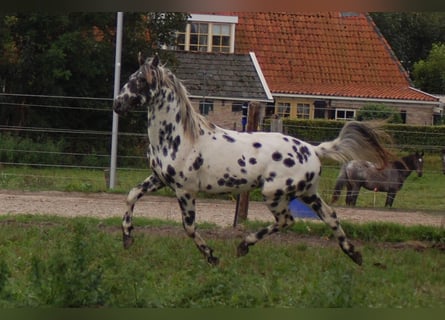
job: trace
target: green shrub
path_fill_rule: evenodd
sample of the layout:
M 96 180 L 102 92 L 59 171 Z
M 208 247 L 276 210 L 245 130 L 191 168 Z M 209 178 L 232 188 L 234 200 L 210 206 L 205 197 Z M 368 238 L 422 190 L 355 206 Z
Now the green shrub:
M 445 146 L 445 125 L 429 126 L 411 125 L 390 123 L 382 125 L 383 130 L 387 132 L 393 139 L 394 147 L 403 150 L 421 149 L 427 152 L 436 153 Z M 283 119 L 283 129 L 284 133 L 297 138 L 314 144 L 335 139 L 344 125 L 345 121 L 323 120 L 305 120 L 297 119 L 293 120 L 287 119 Z M 270 131 L 270 121 L 266 121 L 264 131 Z
M 367 104 L 358 110 L 356 117 L 358 121 L 363 121 L 376 120 L 380 119 L 383 120 L 387 120 L 388 123 L 402 123 L 402 119 L 399 113 L 393 108 L 387 106 L 383 104 Z

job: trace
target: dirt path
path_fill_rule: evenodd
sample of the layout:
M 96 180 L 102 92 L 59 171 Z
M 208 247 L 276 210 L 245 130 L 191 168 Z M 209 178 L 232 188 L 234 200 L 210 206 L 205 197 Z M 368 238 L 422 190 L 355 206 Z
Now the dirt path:
M 125 194 L 92 193 L 38 192 L 28 192 L 4 190 L 0 190 L 0 214 L 43 214 L 58 215 L 70 217 L 81 216 L 93 216 L 101 218 L 112 217 L 121 217 L 125 210 Z M 395 209 L 389 210 L 356 209 L 337 207 L 336 212 L 341 221 L 362 222 L 376 221 L 385 222 L 393 222 L 408 225 L 428 225 L 440 227 L 445 227 L 445 214 L 435 214 L 416 211 L 408 212 L 402 212 Z M 226 200 L 198 199 L 197 204 L 197 223 L 204 222 L 210 222 L 224 227 L 233 225 L 235 202 Z M 181 219 L 177 202 L 174 198 L 154 196 L 146 196 L 139 201 L 135 208 L 135 217 L 140 216 L 178 221 Z M 273 218 L 264 205 L 258 202 L 249 202 L 249 220 L 256 220 L 273 222 Z

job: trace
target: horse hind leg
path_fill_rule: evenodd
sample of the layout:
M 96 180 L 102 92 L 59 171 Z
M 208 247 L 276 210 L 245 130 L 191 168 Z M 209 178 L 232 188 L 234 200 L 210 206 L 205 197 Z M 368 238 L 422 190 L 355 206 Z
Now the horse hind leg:
M 392 191 L 388 191 L 385 203 L 385 207 L 391 208 L 393 204 L 396 194 L 396 192 Z
M 285 195 L 279 189 L 275 194 L 273 198 L 269 200 L 265 197 L 266 199 L 266 203 L 269 209 L 275 217 L 276 222 L 262 229 L 257 232 L 247 235 L 243 241 L 239 245 L 237 251 L 237 255 L 238 257 L 246 255 L 249 251 L 249 247 L 255 244 L 259 241 L 272 234 L 286 227 L 290 226 L 294 223 L 294 219 L 290 212 L 288 207 L 289 203 L 289 200 L 287 200 Z
M 187 235 L 194 240 L 195 244 L 199 250 L 204 256 L 209 264 L 214 265 L 219 265 L 219 259 L 213 255 L 213 249 L 208 246 L 203 238 L 199 234 L 196 230 L 195 218 L 196 214 L 195 199 L 192 195 L 186 192 L 178 192 L 177 190 L 176 194 L 181 211 L 182 215 L 182 220 L 184 229 Z
M 319 196 L 315 194 L 315 195 L 303 197 L 303 201 L 312 207 L 313 209 L 318 215 L 332 230 L 343 252 L 349 256 L 356 264 L 361 265 L 362 263 L 362 257 L 361 253 L 355 250 L 354 245 L 350 243 L 345 234 L 336 215 L 335 211 L 324 202 Z
M 132 189 L 128 193 L 126 201 L 127 209 L 122 219 L 122 223 L 123 241 L 124 248 L 129 248 L 134 241 L 133 237 L 131 236 L 131 232 L 133 228 L 132 221 L 135 203 L 146 193 L 149 192 L 153 192 L 163 187 L 164 185 L 159 179 L 156 175 L 152 175 L 147 178 L 140 184 Z

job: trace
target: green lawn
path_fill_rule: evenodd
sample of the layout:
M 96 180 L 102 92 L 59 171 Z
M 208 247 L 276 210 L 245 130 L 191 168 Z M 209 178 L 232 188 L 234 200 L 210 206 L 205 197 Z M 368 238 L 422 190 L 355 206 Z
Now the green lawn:
M 129 250 L 122 249 L 118 219 L 102 220 L 90 218 L 68 218 L 41 216 L 3 216 L 0 220 L 0 307 L 148 307 L 152 308 L 227 307 L 237 308 L 253 307 L 314 308 L 333 307 L 396 308 L 445 307 L 445 256 L 441 250 L 431 247 L 420 252 L 409 247 L 394 248 L 374 231 L 374 240 L 362 240 L 359 246 L 364 258 L 364 265 L 359 267 L 343 254 L 337 245 L 314 246 L 296 241 L 264 241 L 257 244 L 246 257 L 235 258 L 236 247 L 240 239 L 222 239 L 209 236 L 208 241 L 222 261 L 218 267 L 212 267 L 207 264 L 192 242 L 181 233 L 175 236 L 150 233 L 150 229 L 168 223 L 140 219 L 136 241 Z M 418 229 L 399 228 L 398 232 L 411 238 L 422 237 L 421 233 L 431 233 L 436 240 L 445 241 L 444 230 L 429 228 Z M 359 236 L 367 233 L 368 226 L 347 226 L 346 229 Z M 325 240 L 324 229 L 320 229 L 310 236 Z M 302 227 L 297 225 L 289 234 L 296 237 Z M 372 230 L 397 228 L 381 224 Z M 214 226 L 206 226 L 212 230 L 219 230 Z M 182 228 L 178 223 L 174 228 Z

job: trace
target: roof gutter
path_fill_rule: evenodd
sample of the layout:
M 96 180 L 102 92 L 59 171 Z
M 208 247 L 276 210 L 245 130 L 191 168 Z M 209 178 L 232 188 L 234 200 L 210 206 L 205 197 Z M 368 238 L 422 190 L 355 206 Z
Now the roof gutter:
M 269 100 L 270 99 L 254 98 L 248 98 L 230 97 L 214 96 L 210 96 L 206 95 L 205 98 L 205 99 L 214 100 L 239 101 L 243 101 L 250 102 L 248 101 L 265 102 L 273 102 L 273 98 Z M 189 98 L 196 99 L 203 99 L 203 96 L 201 95 L 193 95 L 189 94 Z
M 358 101 L 367 101 L 386 103 L 390 102 L 391 103 L 419 104 L 436 105 L 440 104 L 440 101 L 428 101 L 397 99 L 370 98 L 350 97 L 319 95 L 295 94 L 273 93 L 273 97 L 294 98 L 320 99 L 323 100 L 335 100 Z M 435 96 L 429 95 L 433 97 Z

